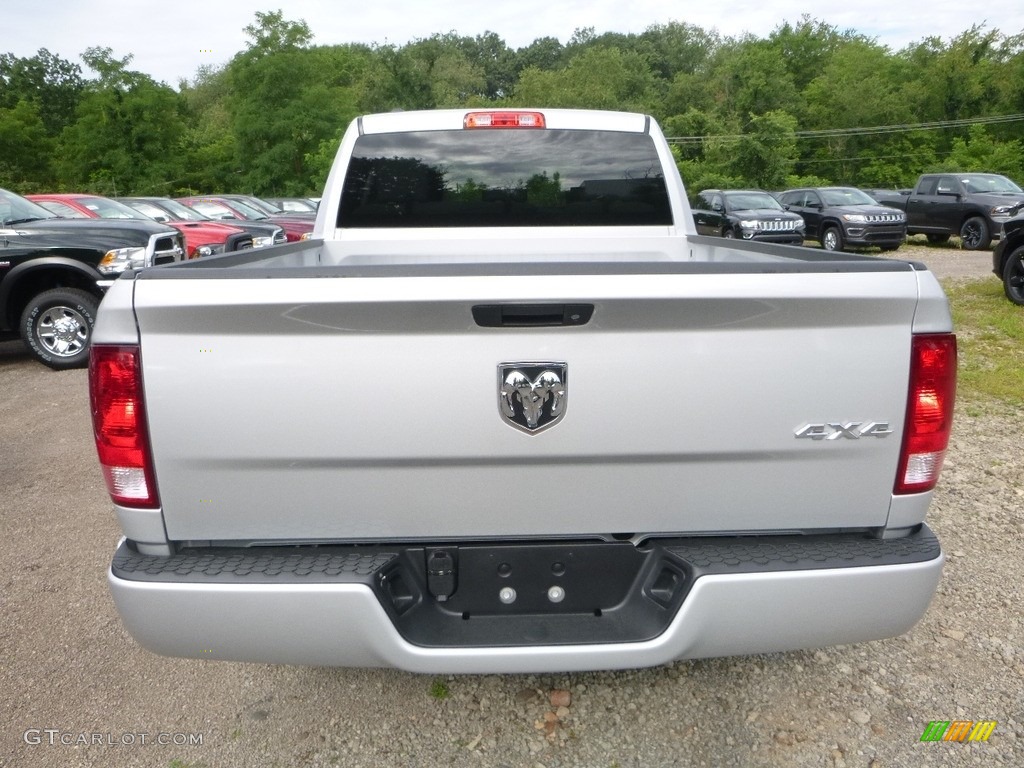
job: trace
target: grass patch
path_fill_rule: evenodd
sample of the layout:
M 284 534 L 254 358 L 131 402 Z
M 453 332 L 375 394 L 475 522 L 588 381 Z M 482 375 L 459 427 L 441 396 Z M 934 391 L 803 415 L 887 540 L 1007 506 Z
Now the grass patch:
M 949 283 L 944 286 L 951 305 L 959 350 L 958 399 L 968 402 L 993 398 L 1017 406 L 1024 406 L 1024 309 L 1006 300 L 1000 280 L 991 280 Z
M 435 699 L 441 701 L 449 698 L 451 694 L 449 687 L 444 681 L 436 680 L 431 685 L 429 691 L 429 695 Z

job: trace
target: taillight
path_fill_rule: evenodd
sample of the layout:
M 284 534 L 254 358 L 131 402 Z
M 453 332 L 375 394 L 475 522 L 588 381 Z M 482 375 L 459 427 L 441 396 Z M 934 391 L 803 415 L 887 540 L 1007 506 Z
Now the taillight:
M 544 115 L 540 112 L 524 111 L 487 111 L 467 113 L 464 118 L 464 128 L 546 128 Z
M 908 407 L 898 473 L 894 490 L 896 494 L 920 493 L 934 488 L 938 480 L 951 432 L 955 395 L 957 357 L 956 337 L 952 334 L 914 335 L 912 343 Z
M 90 395 L 95 439 L 100 462 L 110 495 L 114 502 L 123 506 L 152 508 L 159 505 L 152 469 L 143 401 L 139 350 L 138 346 L 114 346 L 92 345 L 89 372 Z

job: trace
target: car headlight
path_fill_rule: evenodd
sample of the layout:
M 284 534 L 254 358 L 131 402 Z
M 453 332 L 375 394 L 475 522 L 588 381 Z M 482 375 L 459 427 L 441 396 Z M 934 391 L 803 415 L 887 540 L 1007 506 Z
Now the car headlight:
M 274 244 L 274 239 L 272 235 L 267 236 L 253 237 L 253 248 L 267 247 Z
M 312 232 L 306 232 L 301 235 L 300 240 L 303 241 L 308 240 L 312 238 Z
M 145 267 L 146 255 L 146 247 L 128 247 L 108 251 L 101 260 L 97 268 L 102 274 L 109 275 L 119 274 L 129 269 L 140 269 Z
M 741 220 L 740 223 L 741 228 L 746 229 L 759 229 L 761 225 L 761 222 L 757 220 Z
M 197 247 L 193 258 L 205 257 L 222 253 L 225 245 L 221 243 L 215 243 L 213 244 L 208 244 Z
M 1001 205 L 999 206 L 993 206 L 990 210 L 990 216 L 1011 216 L 1013 209 L 1017 206 L 1011 205 Z
M 867 221 L 867 217 L 862 214 L 843 214 L 842 218 L 846 221 L 854 223 L 864 223 Z

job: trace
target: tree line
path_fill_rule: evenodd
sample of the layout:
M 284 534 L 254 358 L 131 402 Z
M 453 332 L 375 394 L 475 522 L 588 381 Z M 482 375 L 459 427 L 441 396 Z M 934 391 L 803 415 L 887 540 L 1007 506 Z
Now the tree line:
M 849 184 L 868 187 L 908 187 L 920 172 L 949 170 L 998 172 L 1024 183 L 1021 131 L 1024 124 L 1024 32 L 1010 36 L 978 25 L 949 40 L 929 36 L 896 52 L 855 31 L 844 31 L 809 16 L 781 24 L 766 37 L 726 37 L 680 21 L 656 25 L 637 35 L 578 29 L 566 44 L 547 36 L 514 50 L 495 32 L 471 37 L 447 32 L 401 45 L 315 45 L 308 23 L 261 11 L 245 29 L 247 46 L 222 67 L 202 66 L 176 89 L 131 68 L 132 56 L 117 58 L 109 47 L 89 47 L 80 57 L 92 75 L 86 78 L 82 66 L 41 49 L 32 58 L 0 53 L 0 184 L 16 191 L 87 191 L 110 195 L 237 191 L 269 195 L 306 195 L 320 191 L 345 126 L 358 114 L 404 109 L 541 106 L 639 111 L 654 115 L 669 137 L 688 188 L 752 186 L 773 189 L 805 184 Z

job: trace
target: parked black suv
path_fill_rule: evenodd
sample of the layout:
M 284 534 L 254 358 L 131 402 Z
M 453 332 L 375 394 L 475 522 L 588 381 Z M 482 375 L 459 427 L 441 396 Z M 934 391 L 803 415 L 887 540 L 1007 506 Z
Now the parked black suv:
M 881 205 L 861 190 L 849 187 L 819 187 L 788 190 L 778 195 L 778 199 L 786 209 L 800 215 L 806 223 L 808 238 L 818 239 L 825 250 L 842 251 L 847 248 L 879 247 L 884 251 L 896 250 L 906 240 L 907 228 L 906 216 L 903 212 Z
M 799 215 L 786 211 L 770 193 L 759 190 L 703 190 L 696 196 L 693 207 L 693 217 L 698 234 L 712 235 L 775 243 L 802 245 L 805 233 L 805 222 Z

